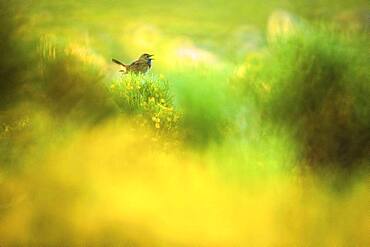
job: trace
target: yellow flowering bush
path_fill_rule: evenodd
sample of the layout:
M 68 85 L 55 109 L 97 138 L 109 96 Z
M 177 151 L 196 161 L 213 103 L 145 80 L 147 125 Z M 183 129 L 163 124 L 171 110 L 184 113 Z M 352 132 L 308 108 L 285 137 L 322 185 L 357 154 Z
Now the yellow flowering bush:
M 172 97 L 169 90 L 169 83 L 163 76 L 157 77 L 153 75 L 145 75 L 127 74 L 120 79 L 112 82 L 109 87 L 109 89 L 115 101 L 123 113 L 137 116 L 141 125 L 152 127 L 158 133 L 173 133 L 177 132 L 177 128 L 180 117 L 180 113 L 175 110 L 173 104 Z

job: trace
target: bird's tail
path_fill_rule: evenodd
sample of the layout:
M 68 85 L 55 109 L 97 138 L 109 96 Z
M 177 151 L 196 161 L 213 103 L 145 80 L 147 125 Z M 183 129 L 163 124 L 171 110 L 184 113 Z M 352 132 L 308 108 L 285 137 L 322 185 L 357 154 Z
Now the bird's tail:
M 126 72 L 127 70 L 127 65 L 124 64 L 116 59 L 112 58 L 112 62 L 113 62 L 124 67 L 125 70 L 120 70 L 120 72 Z

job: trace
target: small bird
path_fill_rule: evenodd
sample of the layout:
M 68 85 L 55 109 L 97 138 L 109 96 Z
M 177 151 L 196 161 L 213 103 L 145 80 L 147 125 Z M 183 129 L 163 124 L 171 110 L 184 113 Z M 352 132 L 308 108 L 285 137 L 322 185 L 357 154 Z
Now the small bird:
M 151 67 L 153 58 L 151 57 L 154 56 L 146 53 L 139 57 L 139 59 L 133 62 L 129 65 L 126 65 L 119 61 L 113 58 L 112 61 L 113 62 L 125 68 L 124 69 L 119 71 L 122 72 L 126 74 L 129 73 L 133 73 L 137 74 L 142 73 L 146 73 Z

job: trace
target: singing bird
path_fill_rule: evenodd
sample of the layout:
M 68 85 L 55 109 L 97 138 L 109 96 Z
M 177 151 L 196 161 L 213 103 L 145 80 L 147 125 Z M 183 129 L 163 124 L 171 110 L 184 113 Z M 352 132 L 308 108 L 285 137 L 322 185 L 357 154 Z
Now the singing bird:
M 133 73 L 137 74 L 142 73 L 146 73 L 151 67 L 153 58 L 151 57 L 154 56 L 146 53 L 142 55 L 141 55 L 138 60 L 135 61 L 128 65 L 126 65 L 119 61 L 113 58 L 112 61 L 113 62 L 123 67 L 124 69 L 119 71 L 126 74 L 129 73 Z

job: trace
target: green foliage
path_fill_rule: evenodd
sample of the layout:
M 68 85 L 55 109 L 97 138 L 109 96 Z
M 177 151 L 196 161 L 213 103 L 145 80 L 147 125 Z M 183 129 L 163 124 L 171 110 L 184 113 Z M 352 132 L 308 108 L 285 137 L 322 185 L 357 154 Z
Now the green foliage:
M 198 71 L 194 68 L 190 69 L 184 69 L 169 75 L 170 78 L 176 79 L 176 84 L 174 87 L 174 93 L 176 97 L 176 101 L 183 113 L 183 120 L 181 123 L 181 127 L 184 132 L 186 141 L 194 146 L 200 147 L 204 147 L 211 143 L 220 143 L 227 135 L 230 130 L 234 127 L 235 121 L 236 102 L 231 93 L 228 84 L 229 70 L 225 69 L 220 71 L 213 70 L 209 68 L 202 68 Z
M 133 74 L 122 75 L 122 78 L 111 83 L 109 89 L 115 101 L 123 113 L 139 116 L 141 125 L 147 125 L 156 129 L 157 133 L 162 133 L 171 134 L 176 133 L 180 117 L 180 113 L 175 110 L 170 92 L 169 82 L 162 77 L 161 78 L 151 75 Z
M 70 121 L 75 121 L 87 123 L 94 123 L 107 117 L 113 114 L 116 110 L 114 103 L 109 101 L 109 96 L 102 83 L 104 77 L 98 65 L 93 63 L 90 54 L 75 52 L 80 48 L 69 47 L 65 45 L 58 45 L 48 38 L 42 38 L 37 49 L 39 58 L 38 63 L 39 70 L 37 71 L 38 83 L 34 83 L 34 92 L 35 96 L 43 96 L 36 99 L 41 104 L 47 107 L 52 115 L 61 119 L 67 119 Z
M 370 66 L 365 50 L 358 44 L 349 43 L 327 32 L 311 31 L 301 31 L 289 37 L 285 37 L 270 45 L 268 51 L 261 55 L 252 63 L 248 64 L 243 81 L 248 102 L 261 112 L 261 120 L 271 122 L 278 126 L 290 129 L 303 151 L 303 156 L 313 165 L 327 165 L 334 164 L 347 167 L 358 164 L 365 156 L 369 141 L 370 116 L 365 109 L 370 109 L 369 101 L 365 99 L 370 94 L 369 85 L 369 73 L 365 70 Z
M 13 0 L 8 1 L 0 1 L 0 23 L 1 27 L 0 32 L 0 53 L 3 55 L 0 59 L 0 111 L 10 106 L 20 99 L 22 87 L 25 83 L 26 73 L 32 66 L 30 53 L 26 52 L 25 45 L 20 40 L 19 30 L 24 26 L 24 16 L 22 16 L 22 8 L 19 7 L 19 1 Z

